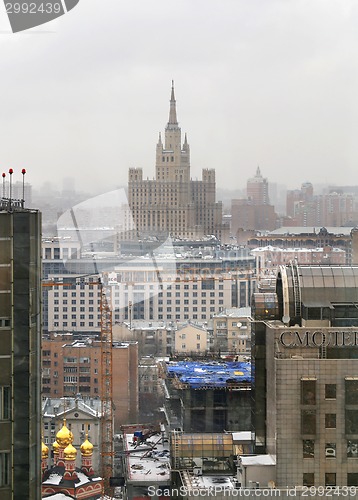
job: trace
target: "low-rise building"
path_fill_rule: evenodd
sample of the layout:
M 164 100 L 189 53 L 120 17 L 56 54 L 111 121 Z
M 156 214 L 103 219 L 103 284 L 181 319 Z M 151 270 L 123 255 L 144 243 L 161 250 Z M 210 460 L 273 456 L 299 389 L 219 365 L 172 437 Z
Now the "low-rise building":
M 251 308 L 247 307 L 248 308 L 233 308 L 224 310 L 213 317 L 213 333 L 211 341 L 211 350 L 215 352 L 225 353 L 242 354 L 250 355 L 251 349 Z
M 195 324 L 188 323 L 180 326 L 175 330 L 174 355 L 183 355 L 185 354 L 189 356 L 195 354 L 204 355 L 208 350 L 208 334 L 206 329 L 202 326 Z

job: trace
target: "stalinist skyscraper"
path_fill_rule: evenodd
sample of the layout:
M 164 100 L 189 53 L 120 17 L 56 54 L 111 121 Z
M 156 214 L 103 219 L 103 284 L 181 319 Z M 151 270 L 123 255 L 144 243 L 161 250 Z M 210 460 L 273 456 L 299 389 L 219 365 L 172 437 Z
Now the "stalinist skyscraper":
M 181 129 L 178 124 L 174 88 L 172 84 L 169 114 L 169 119 L 165 129 L 164 145 L 160 134 L 156 149 L 156 174 L 155 179 L 143 180 L 143 172 L 141 168 L 129 168 L 128 196 L 129 204 L 137 231 L 144 235 L 157 235 L 165 232 L 176 238 L 196 238 L 207 235 L 214 235 L 221 239 L 226 228 L 222 223 L 222 203 L 215 201 L 215 171 L 211 169 L 202 169 L 202 181 L 190 179 L 190 149 L 186 134 L 182 144 Z

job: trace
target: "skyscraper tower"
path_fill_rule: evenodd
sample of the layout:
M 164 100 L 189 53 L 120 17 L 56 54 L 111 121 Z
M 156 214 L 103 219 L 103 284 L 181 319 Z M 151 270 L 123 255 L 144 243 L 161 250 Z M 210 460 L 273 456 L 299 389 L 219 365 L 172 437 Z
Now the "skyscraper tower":
M 187 238 L 195 238 L 207 235 L 214 235 L 221 239 L 224 230 L 228 230 L 222 223 L 222 204 L 215 201 L 216 190 L 215 175 L 215 169 L 203 169 L 201 181 L 190 179 L 190 150 L 186 134 L 182 144 L 181 129 L 178 124 L 174 86 L 172 81 L 169 114 L 169 118 L 165 130 L 164 145 L 160 133 L 156 149 L 156 176 L 153 180 L 143 180 L 143 172 L 141 168 L 129 168 L 128 197 L 129 205 L 137 231 L 144 235 L 154 236 L 163 233 L 169 233 L 172 237 Z
M 247 184 L 247 196 L 253 205 L 269 205 L 268 183 L 267 178 L 263 178 L 261 171 L 258 165 L 255 176 L 252 178 L 248 179 Z
M 40 429 L 41 415 L 41 319 L 40 313 L 41 281 L 40 251 L 41 247 L 41 215 L 38 211 L 24 208 L 23 200 L 0 199 L 0 379 L 0 500 L 39 500 L 41 496 L 41 433 Z

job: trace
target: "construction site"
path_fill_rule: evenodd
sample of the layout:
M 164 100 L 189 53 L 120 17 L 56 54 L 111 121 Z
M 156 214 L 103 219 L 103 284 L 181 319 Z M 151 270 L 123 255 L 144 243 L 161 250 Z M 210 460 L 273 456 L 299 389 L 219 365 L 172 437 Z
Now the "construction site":
M 205 432 L 246 431 L 250 430 L 251 422 L 251 409 L 250 405 L 252 376 L 250 363 L 238 361 L 219 361 L 197 361 L 189 361 L 171 362 L 166 365 L 165 392 L 165 402 L 164 409 L 167 421 L 171 429 L 180 429 L 186 432 Z

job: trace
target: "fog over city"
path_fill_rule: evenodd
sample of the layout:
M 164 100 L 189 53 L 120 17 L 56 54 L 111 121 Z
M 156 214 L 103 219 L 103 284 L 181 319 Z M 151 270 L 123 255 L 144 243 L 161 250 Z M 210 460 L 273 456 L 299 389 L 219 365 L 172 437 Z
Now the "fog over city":
M 77 190 L 108 190 L 127 184 L 128 167 L 143 167 L 145 177 L 154 175 L 156 142 L 168 119 L 171 79 L 175 81 L 178 118 L 183 134 L 187 131 L 191 152 L 192 177 L 201 178 L 201 168 L 216 168 L 217 187 L 224 189 L 243 188 L 259 164 L 263 175 L 271 181 L 294 188 L 307 181 L 317 184 L 358 185 L 358 101 L 356 96 L 358 85 L 358 4 L 353 0 L 205 0 L 156 1 L 82 0 L 71 12 L 45 25 L 17 34 L 11 33 L 4 6 L 0 6 L 1 170 L 28 171 L 27 181 L 37 189 L 47 181 L 61 188 L 62 178 L 72 177 Z

